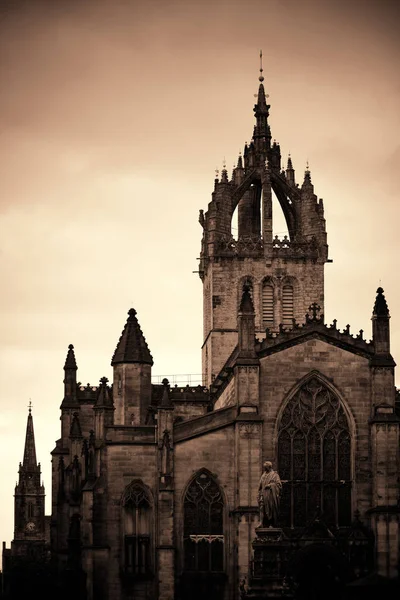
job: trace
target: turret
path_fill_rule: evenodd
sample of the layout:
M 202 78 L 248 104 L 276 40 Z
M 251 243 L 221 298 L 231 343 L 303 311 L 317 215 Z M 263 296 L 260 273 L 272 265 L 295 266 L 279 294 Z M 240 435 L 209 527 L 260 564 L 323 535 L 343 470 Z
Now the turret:
M 287 165 L 286 173 L 286 177 L 287 181 L 291 186 L 295 187 L 295 171 L 293 167 L 292 160 L 290 154 L 289 155 Z
M 64 377 L 64 397 L 63 401 L 62 406 L 66 408 L 75 406 L 78 404 L 77 399 L 77 382 L 76 378 L 77 366 L 74 351 L 74 347 L 71 343 L 68 347 L 67 355 L 64 367 L 65 376 Z
M 390 333 L 389 320 L 390 318 L 389 311 L 385 297 L 383 293 L 384 291 L 380 286 L 377 290 L 377 294 L 373 309 L 372 322 L 372 331 L 375 350 L 375 355 L 386 356 L 390 356 Z
M 115 425 L 145 425 L 147 413 L 151 398 L 151 368 L 153 364 L 153 360 L 137 319 L 135 310 L 131 308 L 128 313 L 128 319 L 114 353 L 111 364 L 114 368 L 113 384 L 115 411 Z
M 77 398 L 77 365 L 74 352 L 74 347 L 71 343 L 68 347 L 67 357 L 64 366 L 64 397 L 61 406 L 61 424 L 63 445 L 66 447 L 66 441 L 69 436 L 72 422 L 72 417 L 74 412 L 79 411 L 80 407 Z
M 112 391 L 107 384 L 109 380 L 105 377 L 100 378 L 100 385 L 98 389 L 96 403 L 94 407 L 95 417 L 95 435 L 96 439 L 103 439 L 105 428 L 113 424 L 113 419 L 114 407 L 112 395 Z

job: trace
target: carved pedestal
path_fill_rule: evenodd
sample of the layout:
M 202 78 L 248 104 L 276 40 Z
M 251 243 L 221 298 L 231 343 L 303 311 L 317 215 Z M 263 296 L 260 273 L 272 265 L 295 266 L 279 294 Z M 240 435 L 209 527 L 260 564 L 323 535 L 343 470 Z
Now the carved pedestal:
M 249 596 L 255 599 L 281 597 L 285 587 L 284 582 L 290 551 L 290 542 L 285 535 L 282 529 L 270 527 L 266 528 L 258 527 L 256 530 L 256 537 L 252 544 L 254 552 L 251 587 Z

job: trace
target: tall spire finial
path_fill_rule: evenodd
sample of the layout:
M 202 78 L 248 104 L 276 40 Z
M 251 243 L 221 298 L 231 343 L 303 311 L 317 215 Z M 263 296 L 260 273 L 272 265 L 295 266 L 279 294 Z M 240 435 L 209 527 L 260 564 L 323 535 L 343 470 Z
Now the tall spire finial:
M 29 414 L 31 414 L 32 405 L 31 398 L 29 400 L 28 410 L 29 408 Z
M 262 82 L 264 81 L 263 72 L 263 64 L 262 59 L 263 55 L 262 54 L 262 50 L 260 50 L 260 72 L 259 81 Z

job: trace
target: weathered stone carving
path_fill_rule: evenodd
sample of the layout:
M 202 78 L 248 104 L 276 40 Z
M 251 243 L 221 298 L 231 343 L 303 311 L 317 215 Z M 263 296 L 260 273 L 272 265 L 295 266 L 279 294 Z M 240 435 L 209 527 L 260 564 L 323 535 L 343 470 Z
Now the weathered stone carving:
M 264 463 L 264 471 L 260 478 L 258 499 L 260 511 L 260 527 L 277 527 L 278 525 L 280 498 L 282 486 L 282 483 L 278 473 L 272 469 L 272 464 L 269 460 Z

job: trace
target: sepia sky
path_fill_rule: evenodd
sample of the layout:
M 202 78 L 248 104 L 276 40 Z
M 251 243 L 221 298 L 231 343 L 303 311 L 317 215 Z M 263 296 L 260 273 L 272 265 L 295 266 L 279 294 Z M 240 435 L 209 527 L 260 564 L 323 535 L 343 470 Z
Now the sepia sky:
M 74 343 L 80 382 L 96 385 L 102 375 L 112 379 L 110 360 L 130 309 L 133 305 L 153 356 L 155 375 L 201 373 L 202 313 L 202 284 L 196 272 L 202 234 L 197 215 L 210 201 L 215 169 L 226 159 L 229 172 L 253 129 L 253 107 L 258 85 L 258 52 L 263 48 L 265 84 L 269 97 L 271 134 L 280 142 L 285 163 L 290 150 L 299 183 L 308 158 L 316 194 L 324 199 L 331 263 L 326 266 L 326 319 L 371 336 L 371 314 L 377 286 L 383 285 L 391 314 L 392 354 L 400 361 L 400 285 L 397 262 L 400 251 L 399 215 L 400 131 L 399 4 L 385 0 L 245 0 L 186 0 L 0 1 L 0 457 L 0 541 L 13 538 L 13 492 L 23 451 L 28 402 L 32 399 L 37 450 L 47 494 L 45 511 L 50 514 L 50 454 L 60 433 L 59 408 L 63 395 L 63 368 L 68 344 Z M 282 220 L 276 217 L 275 233 L 282 233 Z

